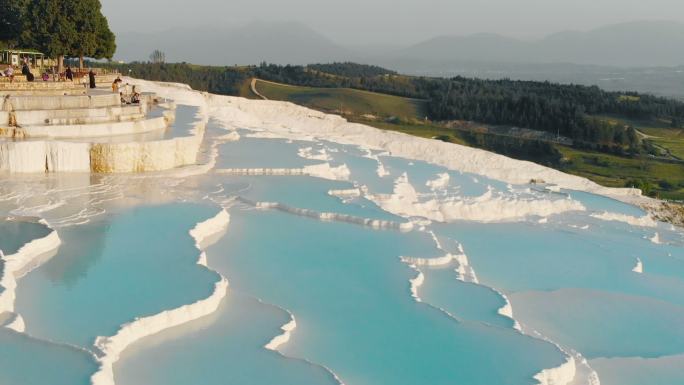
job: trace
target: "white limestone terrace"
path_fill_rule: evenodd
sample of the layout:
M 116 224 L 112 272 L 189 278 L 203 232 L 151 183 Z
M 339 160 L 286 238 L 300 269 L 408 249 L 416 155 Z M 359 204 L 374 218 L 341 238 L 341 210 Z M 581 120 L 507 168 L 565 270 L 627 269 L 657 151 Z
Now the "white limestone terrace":
M 176 124 L 176 106 L 172 102 L 159 104 L 154 93 L 142 93 L 140 104 L 122 104 L 120 96 L 106 89 L 87 90 L 81 94 L 70 94 L 82 85 L 72 83 L 36 83 L 35 93 L 26 95 L 32 89 L 26 83 L 18 90 L 8 90 L 6 83 L 0 89 L 0 95 L 5 95 L 0 101 L 0 172 L 18 173 L 73 172 L 121 173 L 158 171 L 195 164 L 203 138 L 206 119 L 193 115 L 181 124 Z M 54 92 L 67 91 L 62 95 L 45 95 L 44 90 Z

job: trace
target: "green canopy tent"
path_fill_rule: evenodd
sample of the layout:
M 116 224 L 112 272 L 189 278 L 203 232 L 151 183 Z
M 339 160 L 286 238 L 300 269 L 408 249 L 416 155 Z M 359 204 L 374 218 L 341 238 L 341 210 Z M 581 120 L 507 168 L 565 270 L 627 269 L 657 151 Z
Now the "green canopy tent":
M 4 50 L 0 50 L 0 63 L 5 65 L 9 65 L 20 66 L 23 62 L 23 57 L 28 57 L 30 61 L 30 65 L 33 67 L 37 67 L 41 68 L 48 64 L 44 54 L 40 52 L 31 50 L 6 49 Z

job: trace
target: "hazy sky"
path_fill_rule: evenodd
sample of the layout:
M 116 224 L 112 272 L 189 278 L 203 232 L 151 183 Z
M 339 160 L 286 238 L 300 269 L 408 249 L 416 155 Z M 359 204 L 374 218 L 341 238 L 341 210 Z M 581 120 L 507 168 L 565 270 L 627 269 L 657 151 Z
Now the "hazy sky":
M 684 22 L 684 2 L 680 0 L 288 0 L 101 0 L 106 15 L 114 32 L 133 32 L 158 31 L 180 26 L 234 26 L 256 21 L 299 21 L 342 44 L 409 43 L 438 35 L 493 32 L 515 37 L 528 38 L 568 29 L 585 30 L 608 24 L 639 20 L 674 20 Z

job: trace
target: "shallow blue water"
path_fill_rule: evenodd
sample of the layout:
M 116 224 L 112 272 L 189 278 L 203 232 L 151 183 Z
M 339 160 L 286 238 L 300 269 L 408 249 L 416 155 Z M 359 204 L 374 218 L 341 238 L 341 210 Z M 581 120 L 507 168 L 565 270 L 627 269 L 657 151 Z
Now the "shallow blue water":
M 657 359 L 598 359 L 590 361 L 591 366 L 595 368 L 601 375 L 601 384 L 604 385 L 676 385 L 684 383 L 684 356 L 679 355 L 677 356 L 665 357 Z
M 144 343 L 133 345 L 116 366 L 117 384 L 124 385 L 144 384 L 149 385 L 185 385 L 199 382 L 204 385 L 241 384 L 272 384 L 313 385 L 336 384 L 331 375 L 322 368 L 299 360 L 285 359 L 276 352 L 266 350 L 262 347 L 275 335 L 280 333 L 280 327 L 290 321 L 286 312 L 266 304 L 232 290 L 217 313 L 197 321 L 169 330 L 147 339 Z
M 542 368 L 555 366 L 563 362 L 560 353 L 551 345 L 522 336 L 510 329 L 503 329 L 468 323 L 459 324 L 439 311 L 412 300 L 408 294 L 408 280 L 416 273 L 398 260 L 401 255 L 439 256 L 441 251 L 432 249 L 432 241 L 426 234 L 368 230 L 358 226 L 336 223 L 325 223 L 276 212 L 234 211 L 230 232 L 216 247 L 226 251 L 224 255 L 210 254 L 210 265 L 227 275 L 233 287 L 292 311 L 297 319 L 298 328 L 291 343 L 284 346 L 283 351 L 290 356 L 310 359 L 332 368 L 345 382 L 357 384 L 413 384 L 427 381 L 434 384 L 451 383 L 455 377 L 468 384 L 516 384 L 533 383 L 532 376 Z M 484 369 L 496 363 L 500 370 L 483 373 Z M 424 354 L 440 351 L 427 359 Z
M 213 291 L 213 285 L 218 279 L 217 275 L 196 264 L 199 253 L 188 232 L 197 223 L 216 215 L 217 209 L 207 206 L 187 204 L 161 206 L 139 207 L 84 228 L 76 227 L 64 229 L 61 233 L 63 242 L 58 255 L 23 280 L 17 292 L 17 309 L 25 318 L 28 333 L 52 341 L 74 344 L 88 349 L 97 336 L 114 335 L 121 325 L 138 317 L 151 315 L 205 298 Z
M 8 220 L 0 219 L 0 250 L 6 255 L 11 255 L 16 253 L 23 246 L 33 240 L 36 239 L 42 238 L 50 234 L 51 230 L 47 226 L 35 221 L 13 220 Z
M 562 192 L 567 194 L 572 198 L 583 203 L 588 210 L 602 212 L 606 211 L 621 214 L 639 217 L 643 217 L 646 213 L 641 209 L 635 206 L 624 203 L 613 199 L 579 191 L 565 190 Z
M 419 290 L 420 297 L 426 302 L 445 310 L 454 316 L 460 319 L 481 322 L 487 324 L 504 328 L 512 328 L 514 324 L 513 320 L 499 314 L 498 310 L 506 304 L 503 297 L 489 288 L 472 283 L 463 282 L 458 280 L 454 264 L 441 267 L 421 267 L 420 271 L 425 275 L 425 282 Z
M 226 182 L 222 184 L 228 195 L 237 195 L 252 202 L 277 202 L 293 208 L 313 210 L 322 213 L 337 213 L 359 217 L 400 222 L 406 222 L 403 218 L 393 215 L 382 210 L 373 203 L 362 197 L 356 197 L 344 202 L 339 198 L 328 194 L 332 190 L 343 190 L 355 188 L 352 184 L 346 182 L 330 181 L 317 178 L 307 177 L 265 176 L 267 177 L 235 177 L 225 178 Z
M 565 289 L 552 292 L 528 292 L 512 294 L 511 299 L 518 318 L 529 326 L 537 330 L 546 330 L 557 342 L 582 352 L 586 358 L 607 357 L 636 357 L 651 358 L 684 353 L 684 311 L 684 307 L 643 297 L 625 295 L 593 290 L 575 289 Z
M 502 182 L 372 151 L 391 175 L 378 177 L 378 162 L 358 147 L 331 143 L 249 138 L 243 129 L 241 140 L 220 145 L 217 168 L 297 168 L 326 162 L 302 158 L 297 152 L 310 146 L 314 154 L 325 148 L 332 167 L 347 165 L 352 180 L 341 182 L 309 177 L 204 175 L 180 180 L 178 199 L 187 202 L 147 206 L 144 201 L 129 210 L 116 207 L 86 225 L 58 228 L 63 243 L 57 255 L 19 282 L 17 310 L 26 321 L 27 332 L 40 339 L 71 344 L 90 350 L 96 336 L 114 334 L 123 323 L 206 298 L 219 276 L 196 263 L 199 253 L 187 231 L 219 212 L 218 202 L 227 205 L 232 219 L 226 235 L 207 250 L 209 266 L 230 279 L 229 293 L 216 313 L 136 342 L 114 367 L 117 384 L 336 384 L 330 370 L 348 385 L 383 384 L 533 384 L 536 372 L 562 364 L 564 357 L 553 344 L 522 335 L 513 329 L 514 321 L 497 313 L 506 301 L 493 287 L 510 297 L 514 315 L 524 326 L 588 357 L 605 385 L 646 384 L 679 385 L 684 375 L 679 368 L 684 342 L 684 251 L 681 234 L 665 227 L 643 228 L 591 218 L 589 214 L 603 211 L 642 217 L 642 210 L 613 200 L 579 192 L 550 193 L 537 186 L 511 186 Z M 255 210 L 249 202 L 275 202 L 294 208 L 400 222 L 409 220 L 384 211 L 363 197 L 341 199 L 328 192 L 364 186 L 370 194 L 392 193 L 395 180 L 405 173 L 421 197 L 466 199 L 483 195 L 490 187 L 510 198 L 569 196 L 587 206 L 587 211 L 553 215 L 543 224 L 536 217 L 512 223 L 417 223 L 412 232 L 380 230 L 341 222 L 324 222 L 280 210 Z M 84 384 L 95 369 L 92 357 L 86 352 L 0 330 L 0 384 L 15 384 L 24 373 L 27 383 Z M 458 251 L 460 243 L 482 284 L 457 281 L 457 262 L 441 267 L 419 267 L 426 280 L 418 290 L 422 304 L 412 299 L 409 282 L 418 274 L 399 257 L 435 258 Z M 42 233 L 38 227 L 11 228 L 0 221 L 0 248 L 12 250 Z M 286 357 L 263 348 L 289 320 L 288 310 L 297 318 L 297 328 L 280 350 Z M 179 106 L 175 129 L 186 131 L 195 120 L 196 107 Z M 176 197 L 172 181 L 163 187 L 142 184 L 138 195 Z M 435 192 L 426 185 L 444 172 L 450 175 L 449 188 Z M 657 245 L 649 240 L 655 233 L 672 244 Z M 632 272 L 638 258 L 643 262 L 644 274 Z M 443 249 L 439 249 L 428 231 L 434 231 Z M 629 362 L 635 357 L 648 357 L 652 360 Z
M 420 161 L 410 160 L 402 158 L 384 156 L 380 158 L 394 178 L 398 177 L 405 172 L 412 184 L 418 192 L 428 193 L 432 192 L 426 185 L 428 181 L 436 179 L 439 174 L 447 173 L 450 178 L 450 187 L 456 188 L 460 196 L 467 197 L 479 196 L 485 193 L 489 186 L 499 191 L 505 191 L 507 184 L 487 178 L 470 174 L 451 171 L 443 167 Z
M 222 144 L 219 148 L 221 156 L 217 164 L 217 168 L 301 168 L 307 165 L 311 165 L 323 163 L 322 161 L 306 159 L 298 156 L 298 150 L 302 148 L 311 147 L 311 143 L 298 141 L 296 142 L 290 142 L 280 139 L 267 139 L 243 137 L 239 141 Z
M 1 255 L 9 256 L 15 254 L 24 246 L 34 240 L 43 238 L 50 234 L 52 230 L 45 225 L 31 219 L 19 220 L 8 220 L 3 217 L 0 221 L 0 247 Z M 5 261 L 0 257 L 0 276 L 4 273 Z M 0 284 L 0 294 L 6 289 Z M 0 317 L 2 313 L 0 310 Z
M 643 249 L 637 249 L 622 237 L 611 239 L 606 232 L 569 229 L 558 229 L 530 224 L 480 224 L 470 223 L 436 226 L 440 234 L 453 236 L 464 245 L 465 251 L 482 282 L 505 291 L 554 290 L 564 288 L 580 288 L 597 289 L 651 297 L 684 305 L 684 281 L 651 276 L 647 274 L 641 275 L 632 272 L 638 258 L 643 256 Z M 632 241 L 644 248 L 658 249 L 647 240 L 638 237 Z
M 95 360 L 89 353 L 67 346 L 53 344 L 34 339 L 7 329 L 0 328 L 0 385 L 43 385 L 47 384 L 62 385 L 85 385 L 90 383 L 90 376 L 96 371 L 97 367 Z
M 181 137 L 188 136 L 189 131 L 194 128 L 195 124 L 199 118 L 197 116 L 199 109 L 198 107 L 183 105 L 178 105 L 175 111 L 175 119 L 174 121 L 165 132 L 165 138 Z

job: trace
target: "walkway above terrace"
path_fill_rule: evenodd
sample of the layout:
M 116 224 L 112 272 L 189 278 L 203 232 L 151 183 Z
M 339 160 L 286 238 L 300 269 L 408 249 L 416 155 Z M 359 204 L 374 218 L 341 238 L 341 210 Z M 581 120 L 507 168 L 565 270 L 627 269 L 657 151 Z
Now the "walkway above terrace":
M 54 81 L 51 79 L 45 82 L 38 77 L 32 82 L 27 81 L 25 75 L 17 74 L 12 79 L 5 77 L 0 77 L 0 95 L 15 95 L 22 94 L 35 95 L 45 93 L 54 95 L 65 94 L 88 94 L 88 77 L 75 78 L 74 81 Z M 96 84 L 98 88 L 107 89 L 111 86 L 112 82 L 120 75 L 116 74 L 106 74 L 104 75 L 96 75 Z

